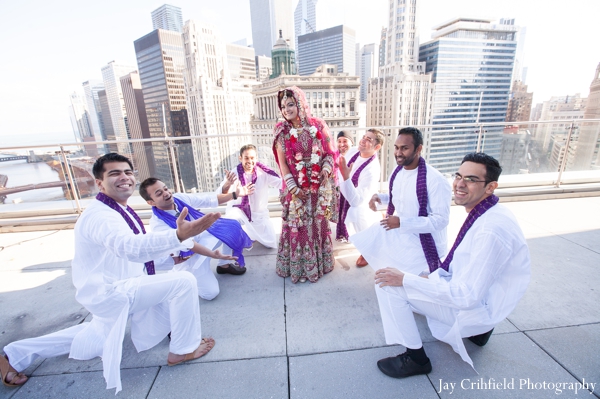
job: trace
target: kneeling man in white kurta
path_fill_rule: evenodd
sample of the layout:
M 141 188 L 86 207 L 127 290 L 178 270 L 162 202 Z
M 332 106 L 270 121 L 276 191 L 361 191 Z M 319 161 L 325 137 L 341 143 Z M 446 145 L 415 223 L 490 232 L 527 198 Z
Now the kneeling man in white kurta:
M 414 318 L 413 311 L 425 315 L 434 337 L 451 345 L 464 361 L 473 364 L 466 351 L 462 338 L 466 337 L 479 346 L 485 345 L 490 338 L 493 328 L 511 313 L 524 293 L 530 279 L 530 261 L 528 248 L 520 227 L 511 212 L 497 203 L 499 198 L 494 195 L 501 169 L 497 160 L 483 153 L 473 153 L 465 156 L 456 174 L 453 186 L 456 204 L 464 206 L 468 214 L 453 246 L 444 260 L 427 276 L 421 276 L 387 267 L 376 271 L 375 282 L 388 293 L 390 318 L 395 324 L 395 333 L 385 336 L 388 344 L 400 344 L 408 348 L 405 353 L 378 361 L 378 368 L 388 376 L 399 378 L 420 374 L 427 374 L 432 370 L 431 363 L 425 352 Z
M 228 203 L 224 217 L 236 220 L 241 224 L 243 229 L 253 241 L 257 241 L 269 248 L 277 248 L 277 242 L 274 228 L 270 220 L 268 208 L 269 187 L 281 187 L 281 177 L 271 169 L 257 160 L 257 148 L 249 143 L 241 148 L 239 158 L 240 162 L 235 171 L 229 171 L 217 191 L 218 194 L 225 194 L 233 192 L 241 187 L 248 186 L 254 189 L 253 193 L 247 196 L 238 198 Z
M 245 233 L 238 222 L 222 218 L 207 230 L 194 237 L 195 246 L 189 251 L 183 251 L 177 254 L 184 261 L 180 263 L 165 261 L 165 268 L 177 271 L 189 271 L 196 277 L 199 296 L 204 299 L 212 301 L 220 292 L 218 282 L 210 266 L 211 258 L 218 259 L 217 273 L 224 274 L 242 275 L 246 272 L 244 258 L 242 254 L 244 248 L 250 248 L 252 244 L 251 240 Z M 229 194 L 194 194 L 172 193 L 165 183 L 151 176 L 142 182 L 139 189 L 140 196 L 145 199 L 152 208 L 153 215 L 150 220 L 152 231 L 158 232 L 176 228 L 176 218 L 185 207 L 188 211 L 187 220 L 198 219 L 204 215 L 197 209 L 209 207 L 215 207 L 234 198 L 238 195 L 245 196 L 253 192 L 253 188 L 241 187 Z
M 100 192 L 79 218 L 75 227 L 75 254 L 72 263 L 72 273 L 77 299 L 93 316 L 92 320 L 45 336 L 17 341 L 4 347 L 5 357 L 0 358 L 3 380 L 14 385 L 23 384 L 27 378 L 18 371 L 26 370 L 37 357 L 45 358 L 66 354 L 75 359 L 87 360 L 101 355 L 107 388 L 116 388 L 116 392 L 121 391 L 120 370 L 122 346 L 127 320 L 131 315 L 131 338 L 138 351 L 150 349 L 161 341 L 171 332 L 170 352 L 167 359 L 169 366 L 202 356 L 214 346 L 213 338 L 202 339 L 196 280 L 192 274 L 184 272 L 154 275 L 154 259 L 164 258 L 175 250 L 185 250 L 193 245 L 191 238 L 210 227 L 219 217 L 219 213 L 209 214 L 201 219 L 190 222 L 185 221 L 185 211 L 177 221 L 177 229 L 156 233 L 146 234 L 141 218 L 126 204 L 136 185 L 132 164 L 129 159 L 118 154 L 112 153 L 100 157 L 92 168 Z

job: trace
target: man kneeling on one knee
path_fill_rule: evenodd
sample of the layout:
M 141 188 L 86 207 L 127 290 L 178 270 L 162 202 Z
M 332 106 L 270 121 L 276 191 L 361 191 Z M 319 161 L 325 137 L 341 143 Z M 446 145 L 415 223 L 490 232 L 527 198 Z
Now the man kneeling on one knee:
M 453 246 L 443 261 L 429 267 L 430 275 L 419 276 L 388 267 L 376 270 L 375 281 L 385 294 L 379 300 L 387 344 L 399 344 L 406 347 L 408 351 L 397 356 L 378 360 L 378 367 L 386 375 L 397 378 L 429 373 L 432 369 L 431 363 L 424 350 L 414 317 L 413 312 L 425 315 L 434 337 L 451 345 L 464 361 L 473 364 L 466 351 L 462 338 L 466 337 L 479 346 L 486 345 L 494 327 L 509 315 L 523 295 L 530 280 L 530 261 L 528 248 L 520 227 L 510 211 L 497 203 L 499 198 L 494 195 L 501 169 L 497 160 L 483 153 L 473 153 L 465 156 L 454 178 L 453 188 L 456 204 L 464 206 L 468 214 Z

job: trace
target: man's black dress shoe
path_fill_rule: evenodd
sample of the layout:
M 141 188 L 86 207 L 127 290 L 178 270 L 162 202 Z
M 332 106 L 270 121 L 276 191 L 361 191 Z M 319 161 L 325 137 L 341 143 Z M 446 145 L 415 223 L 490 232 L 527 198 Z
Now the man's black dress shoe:
M 403 378 L 416 375 L 427 374 L 433 370 L 429 358 L 426 364 L 420 365 L 413 361 L 411 357 L 406 352 L 394 357 L 390 357 L 382 359 L 377 362 L 378 367 L 385 375 L 395 378 Z
M 243 267 L 239 266 L 240 265 L 229 263 L 231 264 L 225 265 L 228 267 L 217 266 L 216 270 L 218 274 L 224 274 L 241 275 L 245 273 L 247 268 Z
M 470 341 L 477 345 L 481 347 L 487 344 L 492 334 L 493 330 L 494 329 L 482 334 L 469 337 L 468 338 Z

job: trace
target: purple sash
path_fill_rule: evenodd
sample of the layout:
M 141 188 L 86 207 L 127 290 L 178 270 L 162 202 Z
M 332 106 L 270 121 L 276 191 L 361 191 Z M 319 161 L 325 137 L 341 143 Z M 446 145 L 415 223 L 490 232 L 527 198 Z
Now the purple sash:
M 238 265 L 245 266 L 243 254 L 243 249 L 252 247 L 252 241 L 249 237 L 243 230 L 239 222 L 232 219 L 221 218 L 214 222 L 212 226 L 207 229 L 208 232 L 231 248 L 233 251 L 233 255 L 238 257 Z M 176 207 L 179 212 L 185 207 L 189 210 L 185 220 L 192 221 L 191 216 L 196 220 L 204 216 L 204 214 L 183 202 L 183 201 L 174 196 L 173 197 Z M 154 214 L 172 228 L 177 229 L 176 223 L 177 217 L 165 211 L 159 209 L 153 205 L 152 210 Z M 192 255 L 192 251 L 185 252 L 181 251 L 183 256 Z
M 451 249 L 443 262 L 438 267 L 448 271 L 455 251 L 462 241 L 467 232 L 478 218 L 491 208 L 498 203 L 499 199 L 496 195 L 491 195 L 480 202 L 470 211 L 458 234 L 456 239 Z
M 336 230 L 336 239 L 339 240 L 344 239 L 348 240 L 348 233 L 347 229 L 345 225 L 345 221 L 350 205 L 341 192 L 340 194 L 339 218 L 338 220 Z M 360 174 L 365 167 L 370 163 L 371 163 L 376 156 L 376 154 L 374 154 L 357 169 L 353 175 L 351 180 L 355 188 L 357 187 Z M 348 161 L 347 166 L 349 166 L 355 162 L 360 154 L 360 152 L 358 152 Z
M 146 235 L 146 232 L 143 223 L 139 217 L 130 206 L 126 206 L 127 212 L 112 198 L 108 196 L 101 192 L 99 192 L 96 197 L 96 199 L 108 206 L 112 209 L 116 211 L 122 216 L 136 236 L 140 231 L 136 225 L 127 213 L 128 211 L 135 218 L 141 228 L 142 233 Z M 155 275 L 154 263 L 153 261 L 149 261 L 144 264 L 148 275 Z
M 427 181 L 426 177 L 427 173 L 425 158 L 420 157 L 418 167 L 417 176 L 416 193 L 419 205 L 418 217 L 425 217 L 428 215 L 427 210 L 428 200 L 427 185 Z M 421 244 L 430 272 L 432 272 L 439 267 L 440 263 L 439 257 L 433 236 L 429 233 L 419 234 Z M 402 166 L 398 166 L 391 175 L 389 183 L 389 203 L 387 212 L 388 216 L 394 215 L 395 207 L 392 201 L 392 193 L 393 183 L 397 175 L 403 167 Z
M 266 173 L 279 178 L 279 175 L 271 169 L 265 165 L 259 162 L 257 162 L 254 169 L 253 169 L 251 181 L 254 186 L 257 180 L 256 166 L 260 168 Z M 241 204 L 232 205 L 241 209 L 248 218 L 249 221 L 252 222 L 251 213 L 251 209 L 249 203 L 249 199 L 247 195 L 242 198 Z M 245 175 L 243 167 L 241 163 L 237 167 L 237 171 L 240 182 L 242 186 L 246 185 Z

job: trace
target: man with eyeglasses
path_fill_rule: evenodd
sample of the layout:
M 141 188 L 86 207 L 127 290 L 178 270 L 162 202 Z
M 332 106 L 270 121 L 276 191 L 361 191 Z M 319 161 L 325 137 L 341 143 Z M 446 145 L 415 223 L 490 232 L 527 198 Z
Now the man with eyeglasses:
M 344 242 L 348 240 L 349 235 L 366 229 L 378 220 L 377 214 L 370 211 L 369 206 L 369 201 L 372 195 L 378 191 L 380 176 L 380 164 L 377 153 L 383 144 L 385 138 L 382 132 L 376 129 L 369 129 L 359 141 L 358 152 L 348 159 L 343 156 L 339 158 L 340 187 L 341 191 L 339 217 L 336 230 L 336 239 Z M 367 263 L 361 254 L 355 263 L 359 267 L 367 266 Z
M 464 361 L 473 364 L 465 348 L 462 338 L 466 337 L 476 345 L 483 346 L 487 343 L 495 326 L 511 313 L 525 292 L 530 279 L 530 261 L 528 248 L 520 227 L 510 211 L 498 203 L 494 191 L 498 186 L 498 179 L 502 169 L 496 159 L 483 153 L 472 153 L 465 156 L 453 182 L 456 205 L 464 206 L 468 214 L 449 253 L 428 276 L 421 276 L 392 267 L 383 268 L 376 271 L 375 282 L 386 292 L 395 326 L 394 334 L 386 337 L 387 344 L 401 344 L 408 349 L 400 355 L 379 360 L 378 367 L 386 375 L 397 378 L 429 373 L 432 369 L 431 362 L 425 353 L 420 335 L 415 322 L 413 312 L 426 315 L 432 336 L 451 345 Z

